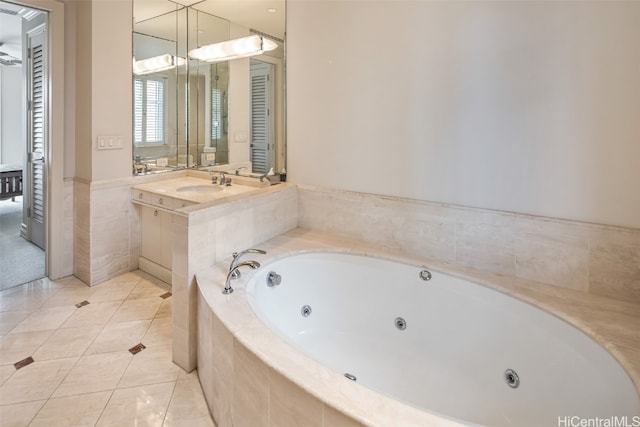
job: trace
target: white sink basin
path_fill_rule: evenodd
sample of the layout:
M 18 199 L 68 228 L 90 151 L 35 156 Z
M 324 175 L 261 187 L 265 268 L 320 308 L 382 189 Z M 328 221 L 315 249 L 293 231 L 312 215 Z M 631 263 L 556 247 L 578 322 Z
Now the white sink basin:
M 180 187 L 176 189 L 177 192 L 206 193 L 213 193 L 217 192 L 222 191 L 224 187 L 219 186 L 212 184 L 207 185 L 191 185 Z

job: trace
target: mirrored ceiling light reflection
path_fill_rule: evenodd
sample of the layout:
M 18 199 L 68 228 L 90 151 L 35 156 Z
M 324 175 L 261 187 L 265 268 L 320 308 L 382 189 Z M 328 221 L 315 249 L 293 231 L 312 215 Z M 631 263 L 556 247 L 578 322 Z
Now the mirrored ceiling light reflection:
M 189 52 L 189 57 L 203 61 L 210 62 L 218 62 L 258 55 L 268 51 L 274 50 L 278 47 L 277 43 L 273 41 L 258 35 L 252 35 L 250 36 L 207 45 L 194 49 Z
M 145 59 L 136 61 L 134 57 L 133 64 L 133 72 L 137 75 L 143 75 L 168 70 L 178 66 L 183 65 L 186 61 L 184 58 L 168 54 L 165 54 Z

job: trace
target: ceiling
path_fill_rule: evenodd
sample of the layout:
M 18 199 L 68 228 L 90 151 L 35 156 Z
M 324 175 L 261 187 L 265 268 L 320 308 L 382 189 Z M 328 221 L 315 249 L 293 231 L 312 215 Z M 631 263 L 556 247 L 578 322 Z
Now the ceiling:
M 285 28 L 285 0 L 205 0 L 199 1 L 181 0 L 177 3 L 167 0 L 134 0 L 134 22 L 137 23 L 174 11 L 182 6 L 190 6 L 194 9 L 214 15 L 245 27 L 254 29 L 284 40 Z M 268 10 L 275 10 L 273 13 Z
M 23 16 L 28 9 L 10 3 L 0 2 L 0 63 L 3 65 L 9 65 L 14 62 L 22 60 L 21 23 Z

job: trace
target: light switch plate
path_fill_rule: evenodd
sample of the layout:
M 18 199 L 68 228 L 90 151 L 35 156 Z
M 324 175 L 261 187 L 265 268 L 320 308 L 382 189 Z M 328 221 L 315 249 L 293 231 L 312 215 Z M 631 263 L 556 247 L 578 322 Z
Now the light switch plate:
M 248 133 L 243 131 L 236 131 L 235 134 L 235 142 L 248 142 L 249 136 L 248 138 Z
M 97 146 L 98 150 L 110 150 L 123 149 L 123 136 L 97 136 Z

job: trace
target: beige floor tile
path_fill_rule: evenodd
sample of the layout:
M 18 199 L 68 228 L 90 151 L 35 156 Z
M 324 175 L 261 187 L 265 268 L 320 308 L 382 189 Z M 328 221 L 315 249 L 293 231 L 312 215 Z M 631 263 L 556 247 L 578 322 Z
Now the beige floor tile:
M 128 352 L 116 352 L 103 354 L 83 356 L 55 391 L 52 397 L 61 397 L 85 393 L 89 393 L 114 389 L 122 376 L 131 360 L 132 355 Z
M 82 356 L 101 330 L 101 327 L 89 327 L 87 328 L 77 328 L 59 329 L 54 332 L 49 338 L 33 355 L 34 360 L 47 360 L 75 356 Z
M 196 378 L 195 379 L 181 380 L 176 382 L 176 386 L 166 415 L 164 426 L 190 426 L 214 426 L 208 411 L 207 405 L 199 383 Z
M 175 386 L 174 382 L 141 386 L 116 390 L 110 400 L 104 412 L 97 423 L 97 427 L 105 427 L 110 426 L 117 427 L 136 426 L 134 427 L 155 426 L 161 426 L 173 391 Z
M 11 334 L 16 333 L 47 330 L 55 330 L 67 320 L 77 309 L 75 306 L 64 306 L 58 307 L 42 308 L 34 312 L 12 330 Z
M 165 318 L 157 318 L 153 320 L 146 334 L 142 340 L 142 342 L 146 347 L 163 346 L 172 344 L 172 319 L 169 317 Z
M 93 393 L 57 398 L 49 399 L 38 413 L 29 427 L 80 427 L 84 426 L 91 427 L 95 425 L 106 405 L 113 391 L 104 391 L 106 392 Z
M 178 380 L 192 380 L 199 381 L 198 371 L 194 370 L 188 373 L 185 371 L 181 369 L 181 371 L 178 377 Z
M 46 341 L 54 332 L 52 329 L 47 331 L 40 331 L 11 334 L 0 337 L 0 365 L 11 365 L 25 358 L 33 355 L 41 345 L 43 345 Z
M 157 313 L 156 314 L 156 318 L 161 318 L 172 317 L 172 306 L 173 298 L 169 297 L 162 303 Z
M 24 427 L 28 426 L 42 406 L 45 404 L 46 400 L 40 400 L 36 401 L 0 406 L 0 425 L 4 427 Z
M 110 321 L 112 323 L 138 320 L 153 319 L 160 306 L 164 300 L 158 297 L 152 297 L 150 298 L 130 299 L 125 301 L 114 315 Z
M 126 299 L 134 288 L 140 279 L 138 278 L 132 281 L 122 281 L 114 280 L 97 285 L 88 299 L 91 303 L 110 301 L 121 301 Z
M 26 402 L 45 399 L 49 398 L 71 370 L 78 360 L 77 357 L 38 362 L 37 361 L 15 372 L 0 388 L 0 405 Z
M 160 383 L 171 381 L 176 381 L 182 369 L 172 362 L 172 356 L 171 345 L 165 346 L 147 348 L 136 354 L 128 367 L 117 388 L 123 388 L 142 385 Z
M 4 384 L 4 382 L 10 378 L 16 371 L 15 367 L 12 365 L 2 365 L 4 366 L 0 366 L 0 385 Z
M 37 292 L 36 294 L 25 296 L 13 295 L 0 298 L 0 312 L 15 311 L 33 311 L 41 308 L 44 303 L 49 297 Z
M 91 354 L 106 353 L 118 351 L 126 351 L 140 342 L 151 325 L 151 320 L 141 320 L 135 321 L 108 324 L 98 335 L 85 354 Z
M 215 427 L 215 426 L 210 415 L 204 415 L 198 418 L 192 417 L 194 416 L 189 416 L 188 419 L 177 419 L 173 417 L 168 415 L 164 422 L 163 427 Z
M 31 311 L 40 308 L 45 301 L 56 293 L 60 289 L 64 288 L 64 285 L 52 282 L 47 279 L 40 279 L 28 284 L 19 286 L 0 292 L 0 311 L 9 311 L 26 310 Z
M 85 300 L 92 294 L 92 289 L 85 285 L 82 287 L 66 287 L 60 290 L 44 303 L 44 307 L 72 306 Z
M 158 297 L 170 291 L 170 287 L 162 282 L 158 281 L 142 279 L 136 286 L 133 290 L 128 297 L 128 299 L 134 299 L 154 297 Z
M 88 285 L 86 284 L 76 277 L 74 276 L 68 276 L 62 279 L 58 279 L 54 282 L 58 285 L 61 286 L 68 288 L 76 287 L 80 288 L 84 288 Z
M 91 303 L 80 308 L 69 317 L 61 327 L 63 328 L 78 327 L 105 326 L 123 302 L 119 301 L 112 301 L 114 302 Z
M 172 362 L 172 298 L 163 299 L 158 296 L 171 291 L 169 286 L 141 272 L 131 272 L 91 288 L 72 276 L 55 282 L 44 279 L 30 284 L 0 292 L 0 427 L 17 426 L 77 426 L 90 425 L 111 426 L 213 426 L 198 380 L 197 372 L 186 373 Z M 12 364 L 30 356 L 36 361 L 18 370 Z M 147 347 L 135 356 L 126 350 L 141 342 Z M 80 308 L 74 306 L 85 299 L 91 303 Z
M 14 311 L 0 312 L 0 335 L 4 335 L 8 333 L 31 314 L 31 311 L 25 311 Z

